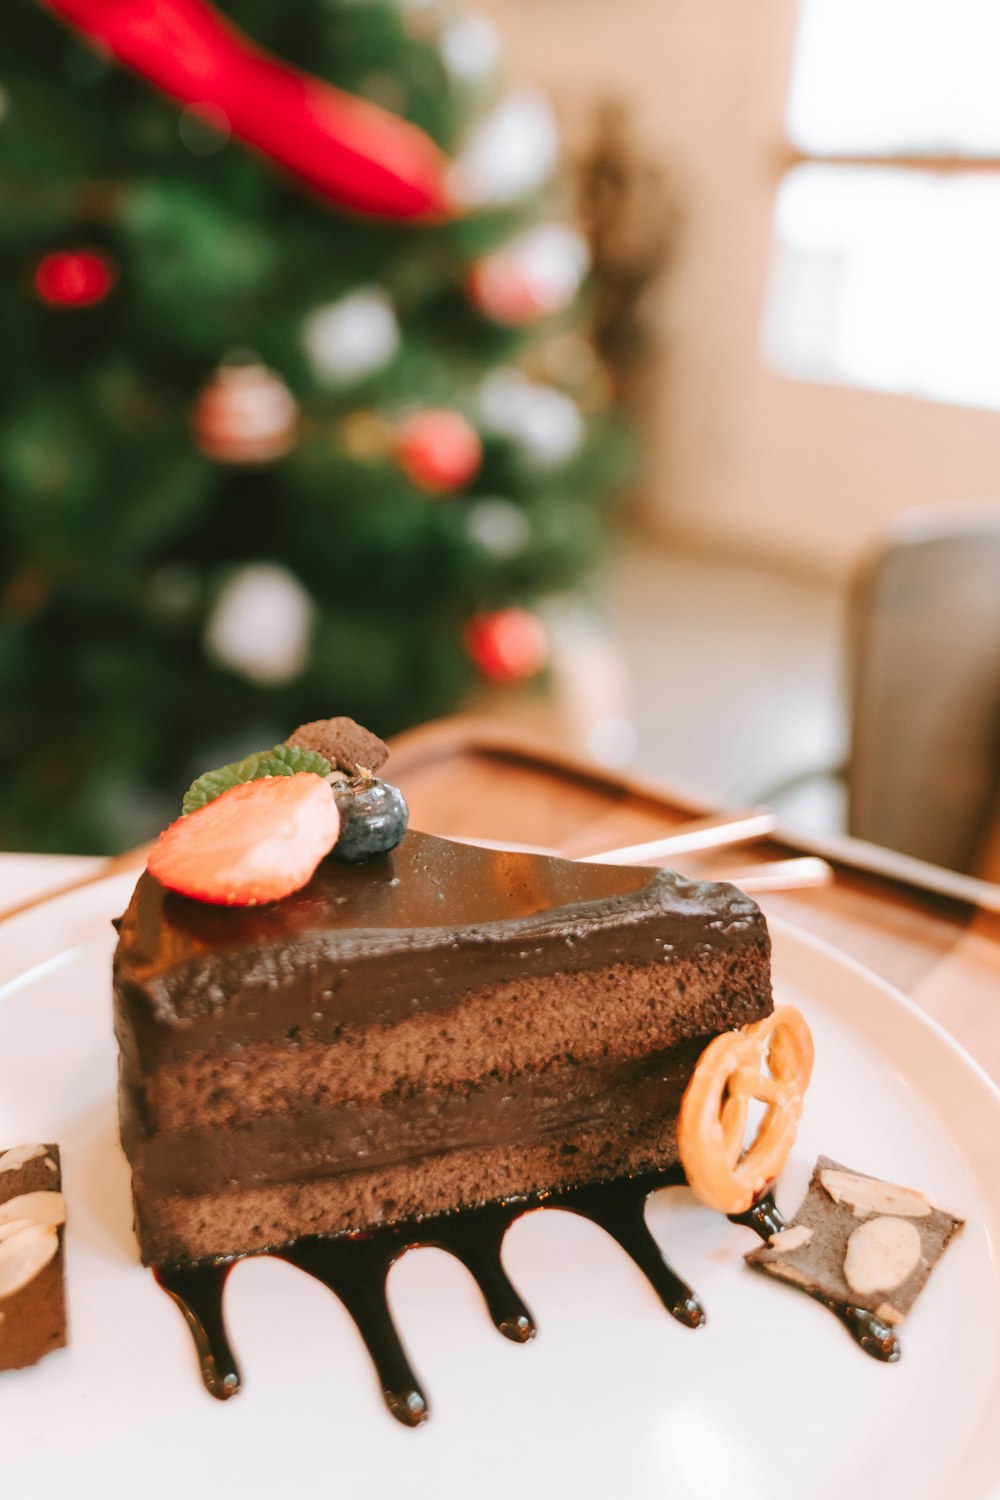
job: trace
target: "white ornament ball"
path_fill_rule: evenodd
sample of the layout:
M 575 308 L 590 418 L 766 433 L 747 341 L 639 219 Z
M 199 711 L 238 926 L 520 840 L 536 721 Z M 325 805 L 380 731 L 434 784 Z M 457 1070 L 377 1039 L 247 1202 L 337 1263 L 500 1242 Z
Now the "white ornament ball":
M 511 203 L 537 190 L 550 178 L 557 164 L 559 151 L 557 130 L 550 106 L 544 96 L 535 92 L 524 91 L 510 94 L 493 111 L 474 126 L 450 171 L 449 184 L 458 202 L 469 208 Z
M 539 468 L 549 468 L 565 462 L 579 450 L 585 435 L 585 424 L 579 409 L 569 396 L 551 387 L 533 383 L 518 369 L 500 368 L 486 377 L 479 387 L 479 402 L 483 423 L 489 430 L 518 444 Z
M 483 497 L 470 502 L 466 511 L 465 522 L 467 535 L 486 552 L 498 559 L 506 559 L 517 555 L 526 549 L 531 539 L 531 523 L 523 510 L 509 500 L 499 497 Z
M 589 268 L 590 254 L 586 241 L 578 231 L 567 225 L 547 224 L 528 230 L 509 244 L 508 249 L 528 277 L 540 290 L 541 301 L 554 308 L 566 306 L 576 294 Z
M 589 267 L 589 250 L 581 235 L 567 225 L 550 224 L 535 227 L 508 241 L 473 264 L 468 277 L 468 291 L 474 305 L 495 321 L 514 326 L 528 325 L 563 311 L 573 300 Z
M 303 330 L 304 345 L 314 369 L 321 379 L 337 387 L 355 384 L 381 370 L 395 357 L 400 345 L 400 330 L 392 302 L 383 290 L 374 287 L 361 289 L 335 302 L 316 309 L 306 319 Z
M 439 41 L 439 47 L 447 72 L 457 83 L 476 84 L 492 78 L 498 68 L 501 50 L 498 33 L 492 23 L 483 16 L 468 15 L 456 17 L 443 27 Z
M 312 600 L 300 582 L 288 570 L 276 564 L 264 562 L 247 565 L 232 576 L 217 599 L 205 631 L 205 650 L 217 663 L 261 686 L 279 685 L 297 679 L 307 664 L 315 612 Z

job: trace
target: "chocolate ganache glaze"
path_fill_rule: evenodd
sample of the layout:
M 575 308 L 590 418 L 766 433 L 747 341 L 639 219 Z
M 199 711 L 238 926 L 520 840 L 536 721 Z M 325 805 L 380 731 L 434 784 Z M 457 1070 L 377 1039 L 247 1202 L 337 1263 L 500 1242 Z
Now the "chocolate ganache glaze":
M 115 978 L 138 1006 L 138 1045 L 144 1066 L 210 1045 L 215 1034 L 228 1045 L 271 1035 L 275 1023 L 307 1026 L 318 1035 L 350 1022 L 389 1024 L 419 1011 L 444 1011 L 460 996 L 503 975 L 537 977 L 619 962 L 644 963 L 767 938 L 756 903 L 732 885 L 688 880 L 670 870 L 589 865 L 562 859 L 482 849 L 411 831 L 394 851 L 357 866 L 326 860 L 306 887 L 283 901 L 259 908 L 215 907 L 167 892 L 148 873 L 142 876 L 120 927 Z

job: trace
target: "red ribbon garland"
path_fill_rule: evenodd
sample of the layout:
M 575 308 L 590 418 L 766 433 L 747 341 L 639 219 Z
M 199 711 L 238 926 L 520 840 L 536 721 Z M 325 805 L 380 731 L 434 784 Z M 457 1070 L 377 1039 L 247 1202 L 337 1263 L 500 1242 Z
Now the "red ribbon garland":
M 47 7 L 111 51 L 114 56 L 179 103 L 223 113 L 234 136 L 273 160 L 330 201 L 365 214 L 405 219 L 442 219 L 451 213 L 445 182 L 445 158 L 424 131 L 380 108 L 295 69 L 261 50 L 202 0 L 40 0 Z

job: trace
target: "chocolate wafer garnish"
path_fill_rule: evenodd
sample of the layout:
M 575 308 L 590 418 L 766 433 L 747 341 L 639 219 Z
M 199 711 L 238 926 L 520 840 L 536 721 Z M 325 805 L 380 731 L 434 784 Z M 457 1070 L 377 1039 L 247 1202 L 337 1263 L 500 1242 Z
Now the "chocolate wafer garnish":
M 754 1270 L 793 1284 L 834 1312 L 868 1353 L 888 1363 L 900 1358 L 896 1330 L 907 1315 L 954 1234 L 962 1228 L 962 1219 L 938 1206 L 922 1192 L 861 1173 L 821 1155 L 816 1162 L 807 1193 L 794 1218 L 767 1235 L 765 1244 L 745 1257 Z
M 362 767 L 370 775 L 379 769 L 389 756 L 388 747 L 381 739 L 347 716 L 308 722 L 300 726 L 284 742 L 290 746 L 316 751 L 326 757 L 332 766 L 351 776 L 357 776 Z

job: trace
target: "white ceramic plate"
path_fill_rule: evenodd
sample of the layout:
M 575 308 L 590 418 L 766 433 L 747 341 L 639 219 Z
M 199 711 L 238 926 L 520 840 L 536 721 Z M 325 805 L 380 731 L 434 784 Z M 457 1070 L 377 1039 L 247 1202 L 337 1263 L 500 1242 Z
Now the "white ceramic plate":
M 72 1343 L 30 1371 L 0 1374 L 0 1484 L 4 1493 L 39 1500 L 73 1497 L 303 1497 L 510 1500 L 511 1495 L 690 1500 L 823 1500 L 836 1495 L 983 1500 L 1000 1492 L 1000 1173 L 1000 1093 L 949 1039 L 875 976 L 790 928 L 774 923 L 776 990 L 806 1012 L 817 1042 L 817 1064 L 802 1130 L 777 1195 L 787 1213 L 795 1210 L 817 1153 L 924 1190 L 967 1220 L 902 1329 L 903 1358 L 890 1368 L 865 1357 L 831 1315 L 803 1295 L 746 1271 L 741 1256 L 758 1241 L 677 1189 L 660 1193 L 649 1208 L 649 1224 L 674 1266 L 696 1288 L 708 1311 L 708 1326 L 693 1332 L 672 1321 L 629 1260 L 596 1226 L 568 1214 L 542 1211 L 517 1222 L 506 1239 L 505 1264 L 540 1326 L 533 1344 L 513 1346 L 492 1329 L 469 1274 L 440 1250 L 411 1251 L 390 1275 L 390 1295 L 406 1345 L 431 1401 L 432 1420 L 416 1432 L 401 1428 L 385 1411 L 361 1342 L 342 1306 L 316 1282 L 278 1261 L 261 1259 L 237 1267 L 227 1290 L 227 1319 L 245 1382 L 239 1398 L 222 1405 L 204 1393 L 181 1316 L 138 1262 L 131 1232 L 127 1168 L 116 1141 L 115 1050 L 110 1021 L 111 918 L 125 905 L 132 878 L 92 885 L 0 926 L 0 1147 L 36 1139 L 61 1143 L 70 1217 L 67 1250 Z

